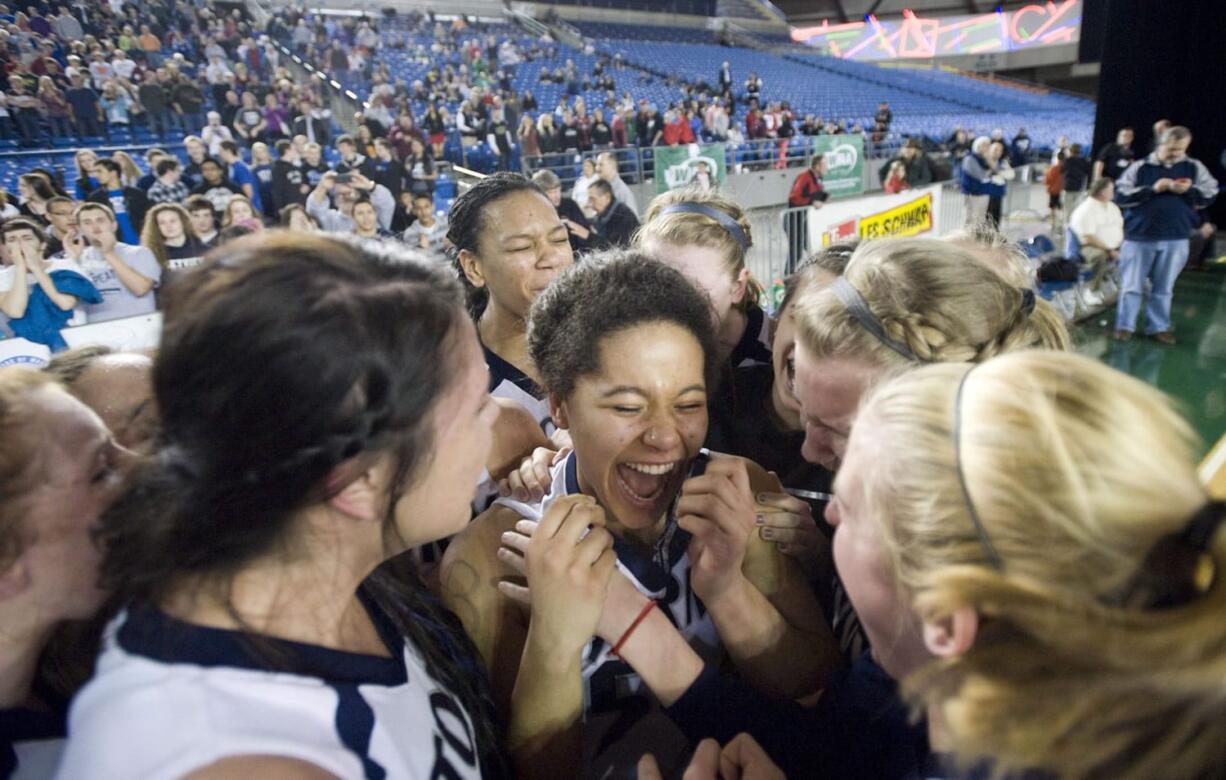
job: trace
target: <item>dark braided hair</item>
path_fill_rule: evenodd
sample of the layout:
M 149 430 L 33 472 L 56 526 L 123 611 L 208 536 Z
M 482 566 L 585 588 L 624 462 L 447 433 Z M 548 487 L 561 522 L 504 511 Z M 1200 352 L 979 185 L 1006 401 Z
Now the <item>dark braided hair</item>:
M 466 289 L 468 310 L 474 320 L 479 319 L 488 302 L 488 289 L 474 287 L 465 274 L 459 260 L 459 251 L 464 250 L 478 254 L 480 234 L 484 227 L 483 213 L 487 206 L 511 194 L 523 191 L 536 193 L 546 197 L 541 189 L 530 180 L 519 174 L 507 172 L 500 172 L 479 181 L 455 200 L 448 214 L 448 227 L 447 238 L 454 247 L 452 259 L 457 274 Z
M 327 498 L 326 477 L 346 460 L 388 455 L 394 467 L 384 526 L 393 530 L 392 508 L 428 462 L 433 449 L 431 413 L 456 376 L 455 337 L 463 317 L 460 286 L 448 275 L 395 244 L 275 231 L 240 239 L 218 250 L 168 292 L 162 341 L 154 370 L 155 393 L 163 426 L 158 454 L 136 469 L 127 493 L 102 517 L 99 535 L 106 552 L 102 573 L 104 583 L 126 602 L 155 603 L 173 588 L 191 580 L 224 588 L 237 570 L 286 543 L 299 510 Z M 455 618 L 433 599 L 402 555 L 373 572 L 361 588 L 419 651 L 430 673 L 457 696 L 474 724 L 483 772 L 498 777 L 505 768 L 486 674 L 474 660 L 477 654 Z M 293 669 L 293 659 L 276 659 L 256 650 L 269 667 Z
M 530 314 L 528 336 L 530 354 L 547 391 L 561 399 L 569 397 L 578 379 L 600 370 L 600 345 L 606 337 L 640 324 L 662 322 L 675 324 L 692 334 L 704 352 L 704 374 L 709 392 L 714 388 L 719 369 L 718 349 L 707 299 L 679 272 L 637 250 L 609 250 L 588 256 L 553 281 L 534 303 Z

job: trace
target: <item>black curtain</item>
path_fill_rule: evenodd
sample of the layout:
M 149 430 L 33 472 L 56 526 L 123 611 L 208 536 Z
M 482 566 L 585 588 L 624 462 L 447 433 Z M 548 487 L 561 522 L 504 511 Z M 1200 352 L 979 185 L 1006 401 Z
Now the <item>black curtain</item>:
M 1226 0 L 1108 0 L 1095 131 L 1095 150 L 1114 139 L 1118 127 L 1131 126 L 1137 131 L 1134 147 L 1139 154 L 1148 153 L 1152 144 L 1152 124 L 1163 117 L 1192 130 L 1193 142 L 1188 154 L 1202 161 L 1219 182 L 1226 184 L 1223 155 L 1226 150 Z M 1221 227 L 1226 227 L 1226 197 L 1220 197 L 1210 210 L 1210 218 Z

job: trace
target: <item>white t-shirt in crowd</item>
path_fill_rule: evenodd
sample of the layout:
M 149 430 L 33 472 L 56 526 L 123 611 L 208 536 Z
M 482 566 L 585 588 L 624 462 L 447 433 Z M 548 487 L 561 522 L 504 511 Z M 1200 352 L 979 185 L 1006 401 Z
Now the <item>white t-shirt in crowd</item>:
M 1112 249 L 1119 249 L 1124 239 L 1124 224 L 1121 209 L 1113 202 L 1104 202 L 1092 197 L 1085 197 L 1073 212 L 1070 218 L 1069 226 L 1084 245 L 1087 236 L 1092 236 L 1105 246 Z
M 155 296 L 152 290 L 142 296 L 137 296 L 126 287 L 97 248 L 88 246 L 82 254 L 80 264 L 85 273 L 102 295 L 102 303 L 85 306 L 89 323 L 152 313 L 156 310 Z M 114 249 L 120 259 L 140 274 L 153 280 L 155 289 L 161 281 L 162 268 L 151 251 L 144 247 L 118 243 Z
M 448 229 L 448 224 L 445 219 L 436 218 L 434 224 L 427 229 L 420 221 L 416 221 L 405 230 L 402 236 L 402 241 L 412 248 L 424 251 L 432 256 L 442 258 L 444 250 L 444 242 Z M 421 247 L 421 239 L 424 235 L 426 239 L 426 247 Z
M 126 58 L 122 60 L 117 59 L 112 61 L 111 66 L 112 70 L 118 77 L 129 81 L 136 68 L 136 62 Z

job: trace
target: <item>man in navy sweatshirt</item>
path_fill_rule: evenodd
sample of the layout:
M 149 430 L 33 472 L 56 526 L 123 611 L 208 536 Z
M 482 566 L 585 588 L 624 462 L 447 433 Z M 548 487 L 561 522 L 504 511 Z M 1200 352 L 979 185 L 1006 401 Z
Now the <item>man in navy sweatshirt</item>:
M 1174 126 L 1164 131 L 1154 152 L 1128 167 L 1116 183 L 1116 202 L 1124 212 L 1125 240 L 1119 252 L 1122 282 L 1114 337 L 1123 342 L 1132 338 L 1141 304 L 1145 280 L 1151 280 L 1151 290 L 1145 310 L 1145 333 L 1165 345 L 1175 344 L 1170 315 L 1173 284 L 1188 258 L 1188 236 L 1199 223 L 1197 211 L 1210 205 L 1217 196 L 1218 184 L 1204 165 L 1186 154 L 1192 139 L 1190 131 L 1183 126 Z

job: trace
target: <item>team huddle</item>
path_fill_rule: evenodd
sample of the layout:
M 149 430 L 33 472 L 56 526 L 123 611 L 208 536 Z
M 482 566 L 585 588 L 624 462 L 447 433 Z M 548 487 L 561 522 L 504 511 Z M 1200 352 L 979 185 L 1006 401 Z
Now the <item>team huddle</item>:
M 225 243 L 161 288 L 164 328 L 155 357 L 73 349 L 42 370 L 0 369 L 0 606 L 5 773 L 15 777 L 180 777 L 1193 778 L 1221 776 L 1226 763 L 1226 608 L 1224 512 L 1197 476 L 1195 436 L 1161 393 L 1071 350 L 1065 321 L 1036 291 L 1027 260 L 993 228 L 977 225 L 945 238 L 891 238 L 825 247 L 802 262 L 770 315 L 745 260 L 754 238 L 744 209 L 720 192 L 681 188 L 656 197 L 629 247 L 574 257 L 567 228 L 545 193 L 525 177 L 502 172 L 476 182 L 447 215 L 450 264 L 389 241 L 273 229 Z

